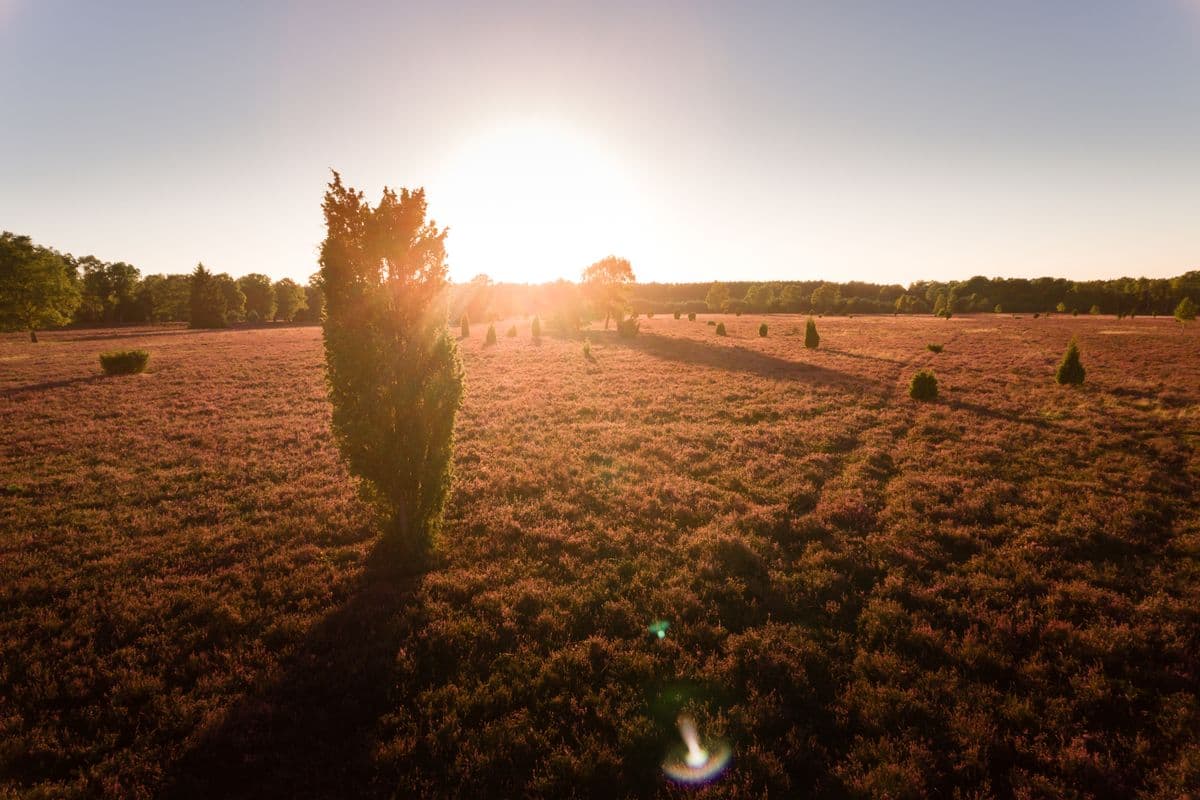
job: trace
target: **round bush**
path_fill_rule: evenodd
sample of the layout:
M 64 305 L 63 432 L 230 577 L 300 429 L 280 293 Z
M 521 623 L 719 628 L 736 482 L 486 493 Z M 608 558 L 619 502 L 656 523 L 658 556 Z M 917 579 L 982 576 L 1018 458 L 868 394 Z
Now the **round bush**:
M 689 312 L 687 316 L 689 322 L 690 321 L 695 321 L 696 319 L 696 313 L 694 312 Z
M 105 373 L 109 375 L 135 374 L 144 371 L 150 354 L 144 350 L 128 350 L 126 351 L 113 351 L 100 354 L 99 358 L 101 366 Z
M 766 323 L 761 323 L 759 329 L 759 337 L 766 337 L 768 334 L 768 327 Z
M 909 396 L 916 400 L 929 401 L 936 399 L 938 395 L 938 382 L 933 372 L 929 370 L 920 370 L 913 377 L 910 384 Z
M 725 326 L 723 322 L 716 324 L 716 335 L 721 336 L 726 336 L 727 334 Z

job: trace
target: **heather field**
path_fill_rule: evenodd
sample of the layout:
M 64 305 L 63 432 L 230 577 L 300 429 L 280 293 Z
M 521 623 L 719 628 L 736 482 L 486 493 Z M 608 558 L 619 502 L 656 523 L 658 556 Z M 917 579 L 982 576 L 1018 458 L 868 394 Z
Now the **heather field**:
M 7 797 L 905 797 L 1189 797 L 1200 781 L 1200 330 L 1160 318 L 975 316 L 818 318 L 821 349 L 804 349 L 804 317 L 743 315 L 681 320 L 653 317 L 632 340 L 592 328 L 590 360 L 579 338 L 530 340 L 528 321 L 487 348 L 482 324 L 462 344 L 467 393 L 458 419 L 453 490 L 434 568 L 412 575 L 376 548 L 373 515 L 359 499 L 331 438 L 320 328 L 287 326 L 203 332 L 172 328 L 77 330 L 0 337 L 0 796 Z M 705 789 L 673 785 L 661 771 L 681 710 L 693 714 L 703 737 L 729 743 L 729 769 Z M 134 346 L 151 352 L 146 374 L 105 378 L 97 354 Z M 1075 335 L 1088 379 L 1075 389 L 1054 383 L 1054 367 Z M 919 368 L 933 368 L 942 394 L 933 404 L 910 400 L 907 383 Z M 670 622 L 662 639 L 647 631 L 656 619 Z

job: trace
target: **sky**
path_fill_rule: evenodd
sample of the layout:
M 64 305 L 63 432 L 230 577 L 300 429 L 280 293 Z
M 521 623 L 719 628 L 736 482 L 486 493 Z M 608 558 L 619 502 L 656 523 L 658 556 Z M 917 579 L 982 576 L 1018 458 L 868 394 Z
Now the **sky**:
M 898 283 L 986 276 L 1165 277 L 1200 268 L 1200 0 L 794 0 L 790 2 L 404 2 L 0 0 L 0 226 L 62 251 L 133 263 L 145 274 L 188 271 L 200 260 L 215 271 L 307 279 L 324 233 L 320 205 L 331 168 L 375 200 L 383 187 L 425 187 L 432 217 L 448 228 L 450 277 L 528 282 L 577 277 L 588 264 L 611 253 L 629 258 L 640 281 L 829 279 Z

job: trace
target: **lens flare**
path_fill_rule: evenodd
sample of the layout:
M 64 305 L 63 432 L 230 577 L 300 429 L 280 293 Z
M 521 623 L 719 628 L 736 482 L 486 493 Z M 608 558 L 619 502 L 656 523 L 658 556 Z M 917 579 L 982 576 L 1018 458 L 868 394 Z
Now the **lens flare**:
M 670 622 L 663 620 L 656 620 L 648 626 L 648 632 L 652 635 L 659 639 L 664 639 L 670 626 Z
M 729 763 L 731 756 L 731 749 L 724 742 L 712 741 L 702 744 L 693 718 L 685 714 L 679 717 L 678 724 L 684 747 L 676 747 L 663 763 L 663 771 L 671 778 L 682 783 L 697 784 L 708 782 L 721 774 Z

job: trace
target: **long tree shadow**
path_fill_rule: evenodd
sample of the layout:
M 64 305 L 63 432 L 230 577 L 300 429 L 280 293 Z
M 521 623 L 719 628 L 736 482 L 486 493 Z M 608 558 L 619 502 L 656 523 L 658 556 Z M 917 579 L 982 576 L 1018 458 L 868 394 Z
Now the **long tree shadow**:
M 104 380 L 109 376 L 100 374 L 89 375 L 32 384 L 20 385 L 0 390 L 0 397 L 11 398 L 26 394 L 33 394 L 43 391 L 83 384 L 89 384 Z
M 736 345 L 716 346 L 692 339 L 663 336 L 651 333 L 644 333 L 630 339 L 620 338 L 614 333 L 605 335 L 604 340 L 607 345 L 623 346 L 643 352 L 653 357 L 782 380 L 798 380 L 847 385 L 863 388 L 880 389 L 880 384 L 864 377 L 814 364 L 782 358 Z
M 397 572 L 388 549 L 377 546 L 370 556 L 352 597 L 314 626 L 288 661 L 281 677 L 263 692 L 246 697 L 231 709 L 216 728 L 204 734 L 172 767 L 159 796 L 173 798 L 317 798 L 374 796 L 384 791 L 372 784 L 371 739 L 377 719 L 388 710 L 397 652 L 421 622 L 422 612 L 414 600 L 422 576 Z

